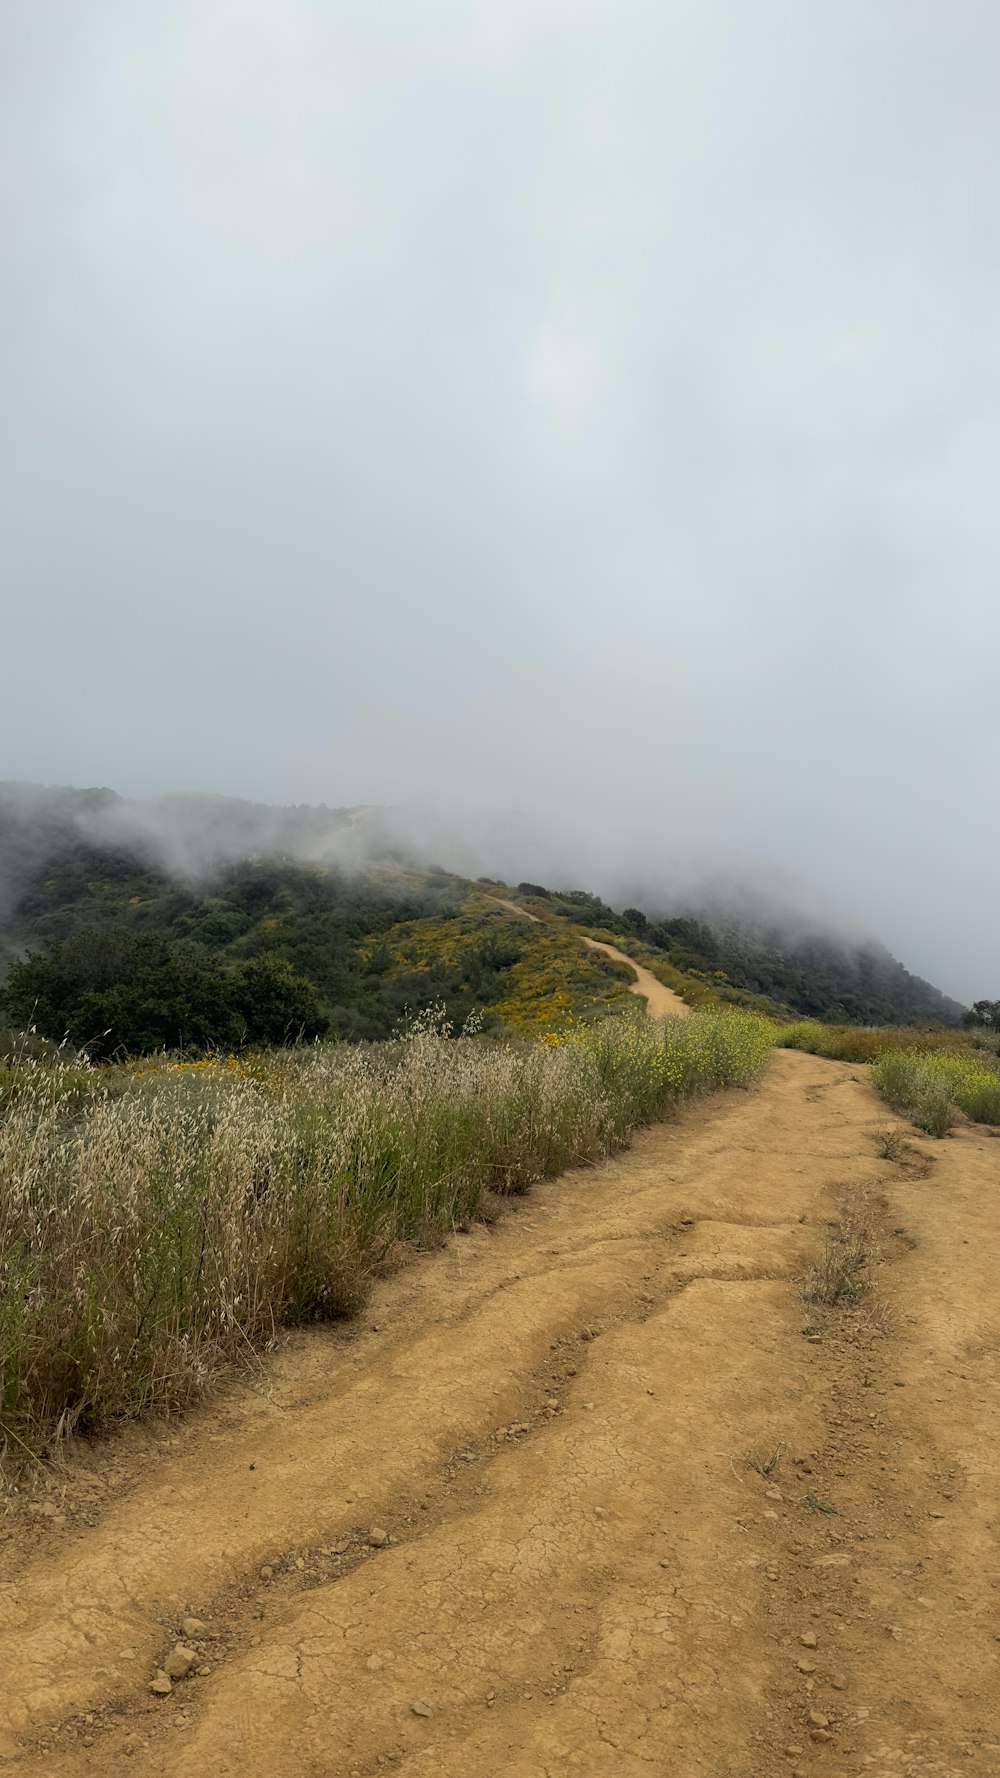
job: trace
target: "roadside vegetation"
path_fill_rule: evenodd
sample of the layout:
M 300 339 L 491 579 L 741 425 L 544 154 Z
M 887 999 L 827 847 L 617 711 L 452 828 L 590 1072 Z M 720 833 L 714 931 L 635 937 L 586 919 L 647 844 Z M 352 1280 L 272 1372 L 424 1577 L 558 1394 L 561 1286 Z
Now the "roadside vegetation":
M 800 1021 L 777 1028 L 776 1046 L 805 1051 L 835 1060 L 871 1064 L 871 1083 L 884 1100 L 926 1133 L 943 1138 L 962 1115 L 974 1122 L 1000 1126 L 1000 1037 L 994 1027 L 971 1025 L 963 1032 L 930 1028 L 830 1026 L 816 1021 Z
M 975 1123 L 1000 1125 L 1000 1064 L 995 1056 L 969 1050 L 964 1053 L 886 1054 L 872 1068 L 872 1082 L 879 1094 L 896 1110 L 929 1134 L 942 1137 L 957 1123 L 959 1112 Z
M 833 1060 L 862 1063 L 875 1062 L 885 1054 L 922 1054 L 966 1048 L 969 1040 L 953 1029 L 900 1026 L 857 1026 L 824 1023 L 817 1020 L 802 1020 L 780 1025 L 776 1035 L 776 1046 L 804 1051 Z
M 224 1366 L 265 1348 L 279 1326 L 355 1312 L 376 1274 L 471 1219 L 494 1215 L 502 1198 L 575 1164 L 592 1162 L 623 1145 L 637 1125 L 666 1116 L 692 1096 L 756 1080 L 773 1043 L 773 1027 L 753 1016 L 709 1011 L 685 1020 L 650 1021 L 635 1013 L 534 1042 L 451 1034 L 436 1014 L 426 1014 L 399 1041 L 369 1046 L 319 1044 L 184 1063 L 162 1057 L 106 1068 L 57 1055 L 16 1053 L 2 1066 L 6 1110 L 0 1124 L 0 1420 L 7 1445 L 37 1449 L 53 1435 L 188 1401 Z

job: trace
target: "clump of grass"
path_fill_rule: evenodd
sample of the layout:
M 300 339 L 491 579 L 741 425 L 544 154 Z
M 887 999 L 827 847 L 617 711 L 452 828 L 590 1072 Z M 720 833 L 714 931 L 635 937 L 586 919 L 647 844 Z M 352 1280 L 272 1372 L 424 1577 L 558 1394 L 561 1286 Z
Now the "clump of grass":
M 781 1460 L 785 1447 L 783 1443 L 779 1443 L 773 1450 L 755 1448 L 747 1453 L 744 1459 L 746 1466 L 756 1472 L 765 1480 L 770 1481 L 779 1470 Z
M 895 1162 L 899 1161 L 905 1157 L 907 1145 L 901 1131 L 890 1128 L 886 1128 L 877 1132 L 877 1153 L 880 1158 Z
M 874 1272 L 878 1258 L 878 1231 L 876 1215 L 870 1200 L 861 1192 L 848 1194 L 842 1207 L 840 1219 L 830 1229 L 823 1253 L 806 1278 L 803 1295 L 805 1302 L 832 1309 L 855 1308 L 874 1291 Z
M 964 1053 L 917 1056 L 909 1053 L 882 1057 L 873 1070 L 872 1083 L 883 1098 L 920 1128 L 935 1136 L 944 1136 L 958 1120 L 958 1112 L 978 1123 L 1000 1124 L 1000 1066 L 990 1054 L 970 1050 Z
M 547 1043 L 451 1038 L 432 1015 L 394 1043 L 354 1047 L 333 1045 L 187 1064 L 160 1057 L 128 1069 L 89 1068 L 78 1060 L 15 1067 L 0 1128 L 0 1436 L 37 1446 L 52 1434 L 191 1400 L 222 1366 L 268 1343 L 278 1325 L 354 1312 L 375 1275 L 406 1243 L 428 1245 L 534 1181 L 610 1153 L 640 1124 L 668 1114 L 692 1095 L 752 1081 L 764 1065 L 772 1037 L 766 1022 L 736 1014 L 705 1014 L 686 1020 L 611 1019 Z

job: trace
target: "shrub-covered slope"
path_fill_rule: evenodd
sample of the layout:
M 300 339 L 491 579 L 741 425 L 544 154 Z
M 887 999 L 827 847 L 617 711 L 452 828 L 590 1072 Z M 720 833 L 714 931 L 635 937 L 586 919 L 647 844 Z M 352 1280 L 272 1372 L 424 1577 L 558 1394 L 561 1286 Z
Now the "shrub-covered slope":
M 167 813 L 150 805 L 129 805 L 109 791 L 39 791 L 36 786 L 0 786 L 0 1021 L 85 1048 L 94 1056 L 172 1049 L 237 1048 L 319 1035 L 376 1040 L 389 1037 L 407 1015 L 438 1004 L 456 1027 L 473 1016 L 487 1029 L 543 1033 L 627 1007 L 630 976 L 621 966 L 580 945 L 576 929 L 610 933 L 695 1005 L 725 1001 L 760 1010 L 858 1023 L 957 1022 L 962 1011 L 876 946 L 852 949 L 814 937 L 788 946 L 684 916 L 657 920 L 634 908 L 618 912 L 584 891 L 555 894 L 540 885 L 505 886 L 412 867 L 367 828 L 367 863 L 345 865 L 334 859 L 361 855 L 355 811 L 263 809 L 223 799 L 171 799 Z M 502 905 L 514 895 L 532 921 Z
M 779 927 L 760 922 L 742 927 L 730 919 L 679 917 L 652 919 L 636 907 L 617 912 L 585 891 L 537 898 L 538 885 L 523 885 L 530 906 L 544 906 L 555 915 L 601 928 L 642 945 L 693 981 L 707 984 L 720 998 L 744 1001 L 758 996 L 787 1011 L 827 1021 L 862 1024 L 909 1024 L 925 1022 L 959 1025 L 964 1008 L 930 984 L 906 970 L 883 945 L 873 942 L 855 944 L 817 932 L 799 931 L 783 937 Z

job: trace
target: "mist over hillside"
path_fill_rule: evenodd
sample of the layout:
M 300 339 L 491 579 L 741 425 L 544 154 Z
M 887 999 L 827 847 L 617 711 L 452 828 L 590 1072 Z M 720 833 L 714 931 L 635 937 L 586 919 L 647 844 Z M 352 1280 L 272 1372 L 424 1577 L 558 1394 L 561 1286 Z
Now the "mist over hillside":
M 206 883 L 225 866 L 249 859 L 280 856 L 350 872 L 397 866 L 421 871 L 444 870 L 467 879 L 487 875 L 509 882 L 532 879 L 560 888 L 584 887 L 612 903 L 638 905 L 657 917 L 682 914 L 789 943 L 819 937 L 852 945 L 874 942 L 876 935 L 802 880 L 759 860 L 717 850 L 711 863 L 684 838 L 672 845 L 669 833 L 657 834 L 643 847 L 630 830 L 617 831 L 614 813 L 586 821 L 565 811 L 545 817 L 497 809 L 357 806 L 336 808 L 312 804 L 275 805 L 208 793 L 170 794 L 146 798 L 127 798 L 108 788 L 49 787 L 25 783 L 0 783 L 0 911 L 42 865 L 74 843 L 123 854 L 188 884 Z
M 294 1029 L 362 1037 L 388 1036 L 403 1012 L 438 1003 L 458 1022 L 474 1011 L 517 1027 L 559 1018 L 572 997 L 597 1010 L 616 1005 L 625 987 L 598 959 L 581 960 L 567 933 L 576 925 L 620 934 L 650 948 L 670 970 L 734 1003 L 852 1022 L 958 1022 L 963 1008 L 899 964 L 878 940 L 785 873 L 735 861 L 728 875 L 674 868 L 672 882 L 612 857 L 581 883 L 569 835 L 561 865 L 533 842 L 530 825 L 511 819 L 463 836 L 450 824 L 374 807 L 277 806 L 206 795 L 127 799 L 106 788 L 79 790 L 18 784 L 0 785 L 0 970 L 8 971 L 29 952 L 57 958 L 63 997 L 49 1012 L 54 1035 L 69 1003 L 91 996 L 91 1010 L 73 1030 L 88 1042 L 124 977 L 140 973 L 151 1012 L 134 1042 L 173 1041 L 154 1015 L 158 1001 L 187 1005 L 205 994 L 230 1010 L 218 1028 L 230 1043 L 261 1028 L 280 1038 Z M 497 900 L 520 882 L 523 898 L 544 917 L 542 930 L 503 912 Z M 40 975 L 32 991 L 43 1003 L 49 991 Z M 258 1025 L 240 1023 L 252 1002 Z M 535 870 L 548 860 L 547 882 Z
M 669 832 L 651 836 L 643 846 L 634 828 L 619 827 L 614 812 L 585 819 L 564 809 L 548 814 L 457 805 L 451 807 L 297 804 L 281 806 L 201 792 L 129 799 L 108 788 L 47 787 L 25 783 L 0 783 L 0 907 L 26 875 L 72 840 L 129 855 L 189 883 L 207 880 L 222 866 L 251 858 L 279 855 L 349 871 L 395 864 L 417 870 L 442 869 L 467 878 L 489 875 L 512 882 L 528 878 L 561 887 L 587 887 L 611 902 L 637 904 L 659 916 L 680 912 L 793 940 L 808 935 L 839 939 L 850 944 L 870 942 L 876 935 L 811 886 L 775 866 L 716 847 L 712 860 L 684 834 L 672 844 Z

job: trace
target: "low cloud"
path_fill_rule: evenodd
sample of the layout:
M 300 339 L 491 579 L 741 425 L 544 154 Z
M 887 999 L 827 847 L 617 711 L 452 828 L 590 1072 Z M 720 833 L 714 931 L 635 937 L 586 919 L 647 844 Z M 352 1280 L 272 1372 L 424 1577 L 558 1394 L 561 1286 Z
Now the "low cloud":
M 1000 146 L 995 88 L 1000 12 L 975 0 L 774 6 L 773 0 L 533 0 L 315 4 L 315 0 L 50 0 L 7 10 L 0 111 L 7 356 L 0 433 L 5 609 L 0 772 L 23 780 L 112 785 L 149 809 L 106 815 L 184 872 L 248 825 L 282 837 L 287 820 L 156 802 L 156 792 L 225 792 L 260 806 L 291 800 L 394 807 L 396 830 L 445 859 L 653 900 L 708 878 L 748 898 L 765 859 L 829 920 L 874 927 L 909 965 L 963 999 L 996 995 L 995 927 L 999 513 L 995 495 L 1000 247 L 991 177 Z M 338 833 L 349 857 L 371 815 Z

